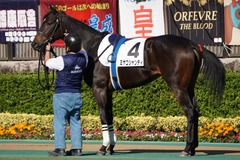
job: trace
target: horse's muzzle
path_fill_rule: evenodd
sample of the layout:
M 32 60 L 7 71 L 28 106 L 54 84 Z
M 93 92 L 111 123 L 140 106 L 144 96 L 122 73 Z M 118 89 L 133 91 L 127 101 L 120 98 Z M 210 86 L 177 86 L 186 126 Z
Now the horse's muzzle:
M 41 49 L 42 44 L 39 45 L 38 43 L 34 42 L 31 43 L 32 48 L 36 51 L 40 51 Z

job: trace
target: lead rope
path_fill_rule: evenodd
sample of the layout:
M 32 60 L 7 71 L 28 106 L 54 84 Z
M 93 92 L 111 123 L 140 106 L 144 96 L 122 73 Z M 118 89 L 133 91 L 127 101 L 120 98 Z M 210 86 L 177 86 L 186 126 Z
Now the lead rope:
M 43 45 L 44 47 L 42 47 L 39 55 L 38 71 L 38 82 L 43 89 L 46 90 L 50 90 L 51 86 L 52 87 L 54 80 L 54 70 L 52 70 L 52 81 L 50 84 L 49 77 L 50 72 L 49 69 L 43 62 L 43 60 L 45 53 L 45 45 Z M 41 65 L 43 66 L 44 70 L 44 74 L 45 86 L 42 84 L 41 79 L 40 72 L 41 74 Z M 52 48 L 51 47 L 50 51 L 56 58 L 56 55 Z
M 56 24 L 52 31 L 52 34 L 48 40 L 44 42 L 40 51 L 39 57 L 38 70 L 38 81 L 41 87 L 45 90 L 50 90 L 51 86 L 52 87 L 54 80 L 54 70 L 52 70 L 52 81 L 50 84 L 49 79 L 49 73 L 50 75 L 49 68 L 43 63 L 43 59 L 45 54 L 45 47 L 47 43 L 51 42 L 54 34 L 58 26 L 59 23 L 60 25 L 60 27 L 62 31 L 62 27 L 61 20 L 59 20 L 59 16 L 56 20 Z M 42 85 L 40 78 L 40 74 L 41 70 L 40 71 L 41 66 L 40 68 L 41 64 L 44 68 L 45 85 L 46 86 Z M 50 52 L 55 56 L 53 57 L 57 57 L 56 53 L 54 52 L 52 46 L 50 50 Z M 66 29 L 65 31 L 67 31 Z

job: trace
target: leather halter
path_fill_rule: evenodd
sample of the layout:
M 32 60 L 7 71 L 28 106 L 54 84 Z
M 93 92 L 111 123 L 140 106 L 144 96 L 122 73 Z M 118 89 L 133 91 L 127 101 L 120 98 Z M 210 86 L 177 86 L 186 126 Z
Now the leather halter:
M 58 27 L 58 24 L 63 33 L 62 24 L 59 16 L 57 14 L 57 18 L 55 22 L 55 26 L 50 30 L 51 36 L 47 36 L 49 35 L 42 33 L 44 32 L 39 31 L 38 33 L 40 34 L 47 39 L 43 44 L 45 44 L 49 42 L 52 43 L 53 37 Z M 67 32 L 67 30 L 64 31 Z

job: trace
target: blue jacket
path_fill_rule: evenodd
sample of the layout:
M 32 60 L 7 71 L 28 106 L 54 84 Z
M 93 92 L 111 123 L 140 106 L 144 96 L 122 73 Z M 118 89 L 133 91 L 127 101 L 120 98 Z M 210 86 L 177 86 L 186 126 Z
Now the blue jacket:
M 86 57 L 83 53 L 79 52 L 75 54 L 70 54 L 64 55 L 62 56 L 64 64 L 64 66 L 63 70 L 59 71 L 56 72 L 57 76 L 56 74 L 55 90 L 55 93 L 63 93 L 68 92 L 75 93 L 79 92 L 80 93 L 82 77 L 84 73 L 86 66 L 87 62 Z

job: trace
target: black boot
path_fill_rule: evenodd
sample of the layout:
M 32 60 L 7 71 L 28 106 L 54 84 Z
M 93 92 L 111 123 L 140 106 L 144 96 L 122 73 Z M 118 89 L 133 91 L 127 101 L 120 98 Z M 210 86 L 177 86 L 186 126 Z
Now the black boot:
M 80 149 L 71 149 L 70 151 L 72 156 L 82 156 L 82 150 Z
M 51 151 L 48 152 L 48 155 L 51 156 L 66 156 L 66 154 L 65 149 L 60 149 L 56 148 L 55 150 Z

